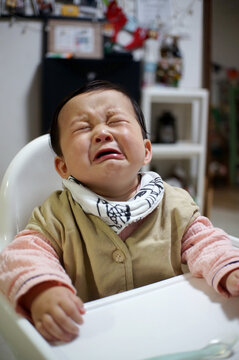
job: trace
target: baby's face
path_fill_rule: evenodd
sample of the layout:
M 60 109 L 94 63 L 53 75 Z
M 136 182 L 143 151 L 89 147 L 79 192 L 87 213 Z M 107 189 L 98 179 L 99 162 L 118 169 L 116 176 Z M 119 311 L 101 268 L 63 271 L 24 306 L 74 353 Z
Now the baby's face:
M 107 90 L 101 91 L 99 90 L 88 93 L 78 95 L 65 104 L 59 115 L 60 143 L 63 155 L 62 157 L 56 157 L 55 164 L 57 170 L 62 177 L 66 178 L 71 175 L 80 181 L 86 186 L 96 193 L 106 196 L 107 192 L 111 193 L 122 187 L 131 186 L 137 181 L 137 174 L 140 168 L 151 160 L 151 145 L 149 140 L 144 140 L 142 136 L 141 129 L 136 117 L 133 107 L 129 99 L 123 94 L 114 90 Z

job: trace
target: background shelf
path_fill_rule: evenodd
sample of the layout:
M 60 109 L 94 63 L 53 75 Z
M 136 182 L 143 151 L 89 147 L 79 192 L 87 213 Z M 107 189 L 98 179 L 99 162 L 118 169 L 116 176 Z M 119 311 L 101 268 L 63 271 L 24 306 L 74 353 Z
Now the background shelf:
M 188 190 L 190 189 L 190 192 L 199 206 L 202 214 L 204 209 L 204 191 L 205 173 L 207 129 L 208 113 L 208 92 L 204 89 L 195 89 L 167 88 L 156 86 L 143 88 L 142 99 L 142 109 L 145 116 L 146 124 L 152 143 L 152 151 L 153 155 L 150 167 L 154 170 L 159 172 L 162 177 L 166 181 L 175 177 L 175 172 L 183 174 L 183 187 Z M 175 119 L 175 126 L 178 140 L 174 143 L 160 143 L 156 141 L 159 137 L 160 128 L 158 125 L 160 118 L 166 112 L 170 112 Z

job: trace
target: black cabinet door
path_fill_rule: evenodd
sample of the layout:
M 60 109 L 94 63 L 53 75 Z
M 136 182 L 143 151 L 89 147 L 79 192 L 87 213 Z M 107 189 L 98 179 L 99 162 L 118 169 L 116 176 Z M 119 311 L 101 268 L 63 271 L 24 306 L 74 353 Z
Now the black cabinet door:
M 52 117 L 58 103 L 70 92 L 78 88 L 85 83 L 91 80 L 107 80 L 122 85 L 135 100 L 140 102 L 140 62 L 136 62 L 126 57 L 117 57 L 116 57 L 99 60 L 87 59 L 66 59 L 44 58 L 42 66 L 42 133 L 48 132 Z

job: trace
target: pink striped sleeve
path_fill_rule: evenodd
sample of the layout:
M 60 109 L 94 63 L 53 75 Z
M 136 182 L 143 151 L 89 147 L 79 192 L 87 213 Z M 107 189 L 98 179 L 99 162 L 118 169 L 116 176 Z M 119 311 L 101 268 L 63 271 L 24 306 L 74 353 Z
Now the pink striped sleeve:
M 219 293 L 229 296 L 228 292 L 220 284 L 222 277 L 231 271 L 239 268 L 239 249 L 232 246 L 229 236 L 222 230 L 213 226 L 207 217 L 199 216 L 191 225 L 184 234 L 182 241 L 182 262 L 187 263 L 190 271 L 195 277 L 204 277 L 209 285 L 213 286 Z
M 29 230 L 24 230 L 15 237 L 14 241 L 7 246 L 0 254 L 0 289 L 14 306 L 18 312 L 26 316 L 24 309 L 20 307 L 19 302 L 20 297 L 25 294 L 34 286 L 43 282 L 50 281 L 55 281 L 61 285 L 65 286 L 72 290 L 75 294 L 75 290 L 70 279 L 61 265 L 58 258 L 57 254 L 47 240 L 42 234 Z

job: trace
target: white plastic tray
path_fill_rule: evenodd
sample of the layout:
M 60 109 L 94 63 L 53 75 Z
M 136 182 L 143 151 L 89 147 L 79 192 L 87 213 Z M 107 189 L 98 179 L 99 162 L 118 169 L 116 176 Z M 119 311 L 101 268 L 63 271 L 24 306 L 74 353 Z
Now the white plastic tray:
M 4 315 L 0 313 L 1 321 L 0 330 L 15 353 L 16 359 L 32 360 L 34 355 L 34 360 L 115 360 L 119 359 L 130 360 L 141 360 L 156 356 L 170 353 L 194 350 L 205 346 L 211 340 L 217 338 L 224 338 L 231 334 L 239 336 L 239 298 L 232 298 L 228 299 L 218 294 L 206 284 L 205 280 L 194 278 L 190 275 L 183 275 L 168 280 L 85 304 L 87 312 L 84 323 L 80 328 L 80 336 L 71 343 L 51 346 L 42 338 L 28 321 L 18 316 L 6 305 Z M 235 348 L 236 352 L 230 359 L 239 360 L 239 343 Z
M 218 294 L 206 284 L 205 280 L 193 278 L 188 275 L 167 280 L 162 282 L 86 304 L 87 311 L 84 324 L 80 329 L 80 337 L 71 343 L 55 347 L 54 351 L 59 359 L 103 360 L 110 359 L 139 360 L 169 353 L 194 350 L 205 346 L 211 340 L 217 338 L 224 338 L 231 334 L 239 335 L 239 298 L 232 298 L 228 299 Z M 239 351 L 232 359 L 239 360 Z

